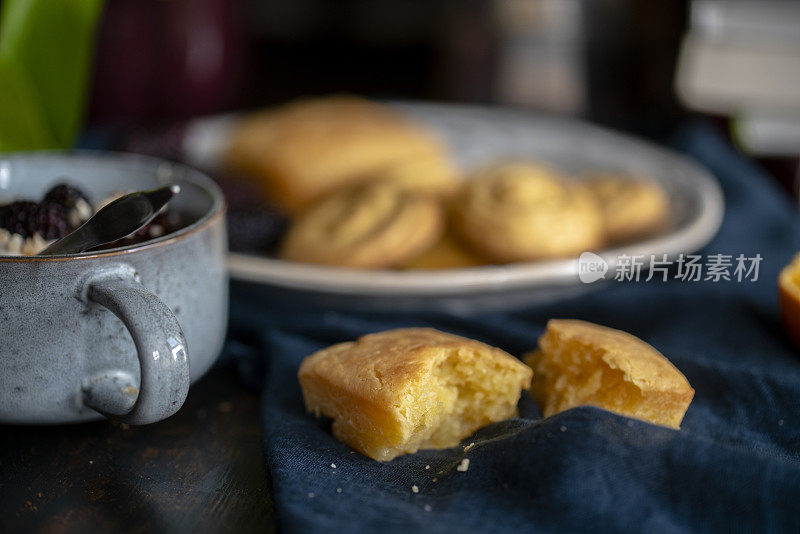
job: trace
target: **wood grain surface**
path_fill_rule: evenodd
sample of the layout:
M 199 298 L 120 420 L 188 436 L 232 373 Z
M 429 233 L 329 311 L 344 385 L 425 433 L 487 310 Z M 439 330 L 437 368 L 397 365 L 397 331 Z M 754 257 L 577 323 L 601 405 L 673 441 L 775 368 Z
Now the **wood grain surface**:
M 134 427 L 106 421 L 83 424 L 44 427 L 0 426 L 0 532 L 148 532 L 274 532 L 271 503 L 261 446 L 258 394 L 241 384 L 234 369 L 229 366 L 214 369 L 191 389 L 185 405 L 174 417 L 153 425 Z

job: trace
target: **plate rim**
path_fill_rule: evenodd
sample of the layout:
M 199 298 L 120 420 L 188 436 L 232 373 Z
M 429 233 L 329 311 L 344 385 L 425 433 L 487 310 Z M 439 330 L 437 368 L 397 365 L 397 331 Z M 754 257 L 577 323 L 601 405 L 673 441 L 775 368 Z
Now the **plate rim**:
M 516 289 L 563 285 L 568 287 L 578 283 L 578 257 L 573 258 L 437 270 L 371 270 L 298 263 L 252 254 L 229 252 L 228 269 L 231 279 L 293 289 L 343 295 L 397 296 L 412 297 L 459 296 Z M 400 108 L 412 108 L 422 112 L 426 109 L 454 112 L 485 113 L 511 118 L 516 121 L 544 121 L 561 128 L 579 128 L 590 132 L 594 135 L 634 144 L 662 158 L 667 158 L 684 173 L 690 175 L 699 201 L 698 215 L 684 227 L 667 234 L 595 252 L 608 263 L 611 271 L 620 256 L 650 255 L 655 250 L 673 260 L 681 253 L 695 252 L 710 242 L 720 228 L 724 215 L 725 203 L 721 186 L 710 171 L 689 157 L 644 139 L 577 119 L 498 106 L 489 106 L 408 101 L 391 102 Z M 212 128 L 227 127 L 231 121 L 212 117 L 208 119 Z

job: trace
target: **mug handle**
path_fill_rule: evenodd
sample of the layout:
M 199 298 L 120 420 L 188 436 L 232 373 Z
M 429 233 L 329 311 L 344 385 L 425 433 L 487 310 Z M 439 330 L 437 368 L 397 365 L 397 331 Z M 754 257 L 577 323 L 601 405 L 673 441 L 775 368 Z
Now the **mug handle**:
M 91 278 L 85 286 L 85 294 L 88 301 L 97 303 L 111 311 L 124 323 L 134 342 L 138 355 L 141 378 L 135 403 L 129 411 L 119 413 L 119 389 L 109 388 L 102 383 L 94 382 L 84 387 L 84 404 L 110 418 L 132 425 L 143 425 L 163 420 L 176 412 L 185 401 L 190 383 L 189 364 L 186 339 L 174 314 L 160 299 L 141 284 L 132 269 L 124 268 L 106 275 Z

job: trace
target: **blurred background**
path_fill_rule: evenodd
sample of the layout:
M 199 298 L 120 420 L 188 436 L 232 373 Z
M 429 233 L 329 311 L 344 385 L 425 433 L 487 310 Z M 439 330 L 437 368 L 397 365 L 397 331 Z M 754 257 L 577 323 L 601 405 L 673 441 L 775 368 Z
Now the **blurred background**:
M 670 1 L 641 3 L 630 0 L 376 0 L 181 0 L 111 0 L 102 24 L 92 118 L 103 121 L 182 118 L 196 114 L 282 102 L 299 94 L 347 91 L 385 98 L 408 98 L 509 104 L 575 114 L 611 124 L 651 114 L 655 120 L 670 120 L 679 112 L 671 87 L 679 45 L 686 26 L 686 4 Z
M 150 136 L 152 131 L 166 132 L 193 117 L 272 105 L 304 95 L 350 92 L 381 99 L 411 99 L 496 104 L 570 115 L 664 141 L 676 127 L 697 115 L 705 115 L 743 151 L 759 160 L 786 190 L 796 195 L 800 139 L 800 2 L 789 0 L 391 0 L 109 0 L 101 8 L 83 145 L 92 145 L 94 136 L 112 136 L 118 148 L 170 156 L 170 146 L 179 142 L 168 135 Z
M 572 115 L 642 135 L 662 138 L 693 113 L 707 114 L 744 151 L 758 158 L 787 190 L 796 192 L 800 129 L 800 3 L 789 0 L 649 0 L 253 0 L 110 0 L 102 17 L 89 115 L 90 124 L 106 127 L 159 126 L 197 116 L 279 103 L 303 95 L 348 91 L 378 98 L 490 103 Z

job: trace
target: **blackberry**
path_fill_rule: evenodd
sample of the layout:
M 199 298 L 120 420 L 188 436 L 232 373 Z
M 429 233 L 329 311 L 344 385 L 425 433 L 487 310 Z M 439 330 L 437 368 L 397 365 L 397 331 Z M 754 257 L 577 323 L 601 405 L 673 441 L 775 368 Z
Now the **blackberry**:
M 51 188 L 44 196 L 43 201 L 44 203 L 53 202 L 60 204 L 67 209 L 72 209 L 80 199 L 89 204 L 89 199 L 83 192 L 76 188 L 65 183 L 61 183 Z
M 249 252 L 272 253 L 286 232 L 288 225 L 287 218 L 274 210 L 261 206 L 249 205 L 251 206 L 241 206 L 236 209 L 231 209 L 227 215 L 227 223 L 229 246 L 232 251 L 239 252 Z
M 76 188 L 65 183 L 61 183 L 50 189 L 45 195 L 42 202 L 43 204 L 54 203 L 61 205 L 65 210 L 67 215 L 67 221 L 71 230 L 74 230 L 91 217 L 93 210 L 88 198 L 83 192 Z
M 64 237 L 71 231 L 67 218 L 67 212 L 63 206 L 54 202 L 45 202 L 39 203 L 27 201 L 17 201 L 0 207 L 0 226 L 12 233 L 20 234 L 23 238 L 31 237 L 38 232 L 45 240 L 58 239 Z

